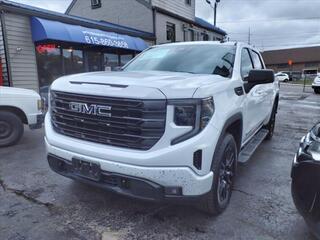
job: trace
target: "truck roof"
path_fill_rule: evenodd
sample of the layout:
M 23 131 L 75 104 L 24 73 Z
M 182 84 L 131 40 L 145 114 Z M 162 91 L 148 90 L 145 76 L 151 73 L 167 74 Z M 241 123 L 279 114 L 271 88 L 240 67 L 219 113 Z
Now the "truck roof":
M 162 44 L 157 46 L 166 46 L 170 45 L 168 46 L 175 45 L 206 45 L 210 44 L 215 45 L 230 45 L 230 46 L 238 44 L 236 43 L 238 42 L 231 41 L 227 42 L 215 41 L 192 41 L 188 42 L 182 42 L 168 43 Z
M 259 52 L 259 50 L 252 46 L 248 44 L 243 42 L 231 41 L 222 42 L 220 41 L 192 41 L 190 42 L 182 42 L 168 43 L 157 45 L 156 45 L 157 47 L 166 46 L 179 45 L 177 46 L 192 45 L 217 45 L 234 46 L 238 46 L 247 47 L 255 50 Z

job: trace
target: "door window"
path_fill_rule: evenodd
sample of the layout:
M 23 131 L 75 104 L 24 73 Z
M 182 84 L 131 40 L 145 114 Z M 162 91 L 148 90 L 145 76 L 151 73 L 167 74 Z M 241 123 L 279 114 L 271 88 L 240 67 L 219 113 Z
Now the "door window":
M 263 69 L 263 65 L 260 58 L 258 53 L 254 51 L 250 50 L 251 55 L 253 62 L 255 70 L 256 69 Z
M 253 68 L 253 66 L 251 58 L 249 54 L 248 49 L 244 48 L 243 50 L 242 48 L 241 59 L 241 75 L 243 80 L 245 80 L 246 77 L 248 77 L 250 70 L 254 69 Z

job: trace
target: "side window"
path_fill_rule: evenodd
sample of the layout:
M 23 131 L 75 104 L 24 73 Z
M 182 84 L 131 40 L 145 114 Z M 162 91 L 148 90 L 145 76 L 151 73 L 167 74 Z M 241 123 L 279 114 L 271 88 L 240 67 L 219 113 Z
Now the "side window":
M 251 55 L 253 62 L 255 70 L 256 69 L 263 69 L 263 65 L 261 61 L 260 57 L 258 53 L 252 50 L 250 50 Z
M 244 78 L 248 76 L 251 69 L 252 71 L 253 67 L 253 66 L 250 55 L 249 54 L 248 49 L 244 48 L 243 50 L 242 48 L 241 59 L 241 74 L 243 81 L 244 79 Z
M 176 31 L 175 24 L 168 22 L 166 24 L 166 33 L 167 41 L 171 42 L 175 42 L 176 40 Z

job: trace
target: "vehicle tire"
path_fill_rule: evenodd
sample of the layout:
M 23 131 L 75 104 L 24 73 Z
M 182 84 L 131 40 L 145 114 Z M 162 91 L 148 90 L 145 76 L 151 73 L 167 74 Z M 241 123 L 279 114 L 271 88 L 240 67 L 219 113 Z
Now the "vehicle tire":
M 268 130 L 268 134 L 265 139 L 267 140 L 271 140 L 273 136 L 274 132 L 276 116 L 278 105 L 278 100 L 277 100 L 274 105 L 272 110 L 271 117 L 268 123 L 264 128 Z
M 288 79 L 284 79 L 284 82 L 288 82 L 290 80 Z
M 211 191 L 207 193 L 203 200 L 199 202 L 198 207 L 201 210 L 211 215 L 217 215 L 223 212 L 227 207 L 229 203 L 231 197 L 234 181 L 237 163 L 238 157 L 238 152 L 236 143 L 233 136 L 230 134 L 226 134 L 222 140 L 221 144 L 217 145 L 217 151 L 214 156 L 211 168 L 214 174 L 212 186 Z
M 315 95 L 316 94 L 320 94 L 320 88 L 314 88 Z
M 15 114 L 11 112 L 7 111 L 0 111 L 0 147 L 4 147 L 13 145 L 17 143 L 19 141 L 23 134 L 24 128 L 23 129 L 23 124 L 20 118 Z

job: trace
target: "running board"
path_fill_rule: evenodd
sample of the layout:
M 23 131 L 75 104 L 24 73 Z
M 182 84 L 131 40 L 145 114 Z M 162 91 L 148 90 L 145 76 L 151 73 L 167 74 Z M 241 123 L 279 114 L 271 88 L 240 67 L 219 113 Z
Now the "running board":
M 262 129 L 257 133 L 256 133 L 254 137 L 246 144 L 240 153 L 239 156 L 238 162 L 242 163 L 246 163 L 251 157 L 254 153 L 260 144 L 261 144 L 268 134 L 268 130 L 264 129 Z

